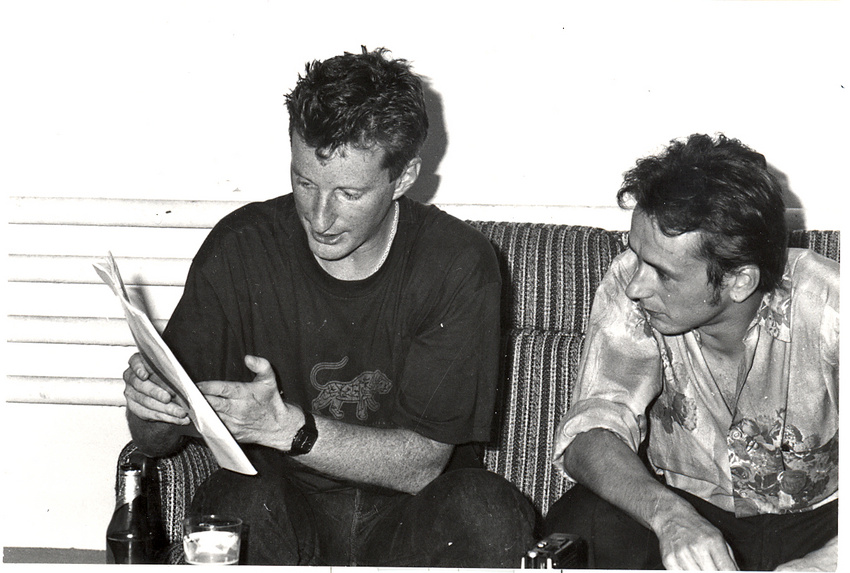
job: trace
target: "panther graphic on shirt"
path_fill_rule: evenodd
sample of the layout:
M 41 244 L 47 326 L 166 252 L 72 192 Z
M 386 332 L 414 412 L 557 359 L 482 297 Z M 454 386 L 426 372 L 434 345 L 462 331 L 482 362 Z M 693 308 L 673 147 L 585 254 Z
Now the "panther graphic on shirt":
M 311 370 L 310 379 L 311 385 L 321 392 L 312 402 L 313 411 L 318 411 L 327 407 L 334 418 L 341 419 L 343 415 L 342 406 L 347 403 L 356 404 L 356 415 L 359 420 L 365 421 L 368 417 L 368 410 L 376 411 L 381 407 L 375 396 L 389 393 L 392 387 L 392 382 L 386 375 L 379 370 L 363 372 L 350 381 L 344 382 L 333 380 L 323 383 L 319 382 L 318 375 L 322 370 L 337 370 L 343 368 L 348 362 L 347 355 L 338 362 L 319 362 Z

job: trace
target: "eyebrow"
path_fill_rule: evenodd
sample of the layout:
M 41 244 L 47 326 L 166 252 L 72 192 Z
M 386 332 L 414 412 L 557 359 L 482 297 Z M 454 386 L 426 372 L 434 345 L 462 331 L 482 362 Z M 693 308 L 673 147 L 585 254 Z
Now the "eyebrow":
M 303 179 L 309 180 L 310 179 L 306 177 L 302 174 L 300 172 L 295 166 L 294 164 L 290 164 L 290 167 L 291 171 L 294 175 Z
M 640 261 L 668 276 L 675 277 L 680 274 L 670 268 L 648 260 L 640 256 L 634 248 L 630 237 L 628 245 L 629 249 L 637 256 Z

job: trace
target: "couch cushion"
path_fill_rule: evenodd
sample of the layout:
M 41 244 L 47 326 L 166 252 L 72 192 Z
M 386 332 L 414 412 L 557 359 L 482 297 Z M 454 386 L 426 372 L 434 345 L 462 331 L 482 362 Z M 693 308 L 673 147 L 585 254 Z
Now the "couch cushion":
M 521 328 L 584 333 L 594 294 L 599 283 L 614 257 L 626 248 L 626 233 L 582 226 L 524 223 L 468 221 L 472 225 L 488 237 L 494 246 L 501 265 L 503 285 L 503 328 Z
M 513 382 L 502 389 L 495 426 L 499 432 L 485 450 L 485 464 L 487 468 L 503 476 L 513 483 L 530 499 L 541 514 L 545 514 L 548 508 L 570 486 L 557 472 L 550 461 L 556 425 L 571 403 L 572 392 L 584 336 L 527 329 L 510 329 L 503 337 L 502 377 Z

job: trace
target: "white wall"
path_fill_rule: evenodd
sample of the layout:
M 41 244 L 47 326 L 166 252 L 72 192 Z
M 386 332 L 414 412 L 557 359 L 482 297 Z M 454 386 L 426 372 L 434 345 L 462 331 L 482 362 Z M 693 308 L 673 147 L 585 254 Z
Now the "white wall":
M 816 222 L 833 227 L 832 195 L 841 189 L 848 146 L 841 136 L 848 129 L 846 2 L 561 2 L 530 0 L 517 3 L 437 1 L 413 3 L 395 1 L 300 3 L 287 2 L 6 2 L 3 21 L 6 59 L 15 89 L 5 95 L 14 137 L 10 161 L 20 176 L 9 189 L 15 194 L 216 198 L 264 198 L 288 191 L 288 145 L 283 98 L 308 60 L 383 45 L 413 62 L 417 71 L 429 77 L 444 117 L 433 117 L 439 191 L 431 177 L 419 191 L 438 203 L 611 206 L 622 172 L 669 140 L 695 132 L 725 132 L 760 150 L 788 179 L 789 185 Z
M 16 547 L 68 547 L 105 550 L 105 529 L 114 508 L 114 487 L 117 455 L 130 438 L 124 419 L 124 408 L 91 406 L 44 404 L 4 404 L 3 411 L 3 512 L 2 545 Z
M 843 220 L 835 198 L 847 193 L 848 121 L 847 2 L 564 2 L 528 0 L 516 3 L 433 1 L 407 4 L 397 1 L 347 2 L 75 2 L 6 1 L 0 10 L 2 184 L 8 195 L 253 200 L 288 192 L 287 116 L 282 101 L 307 60 L 385 45 L 431 80 L 434 129 L 419 195 L 473 218 L 551 220 L 625 228 L 629 220 L 611 206 L 622 172 L 672 138 L 696 132 L 726 132 L 759 150 L 782 172 L 810 228 L 839 228 Z M 122 407 L 5 404 L 3 515 L 23 516 L 3 536 L 3 545 L 103 548 L 102 533 L 112 505 L 111 488 L 114 459 L 127 437 Z

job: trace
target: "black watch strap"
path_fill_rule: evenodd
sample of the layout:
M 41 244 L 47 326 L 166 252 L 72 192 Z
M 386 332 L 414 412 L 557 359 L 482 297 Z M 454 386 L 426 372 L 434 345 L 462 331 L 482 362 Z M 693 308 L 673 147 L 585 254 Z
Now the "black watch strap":
M 305 420 L 305 424 L 298 431 L 293 439 L 290 450 L 288 453 L 293 456 L 302 455 L 310 452 L 317 439 L 318 435 L 314 416 L 308 410 L 303 410 Z

